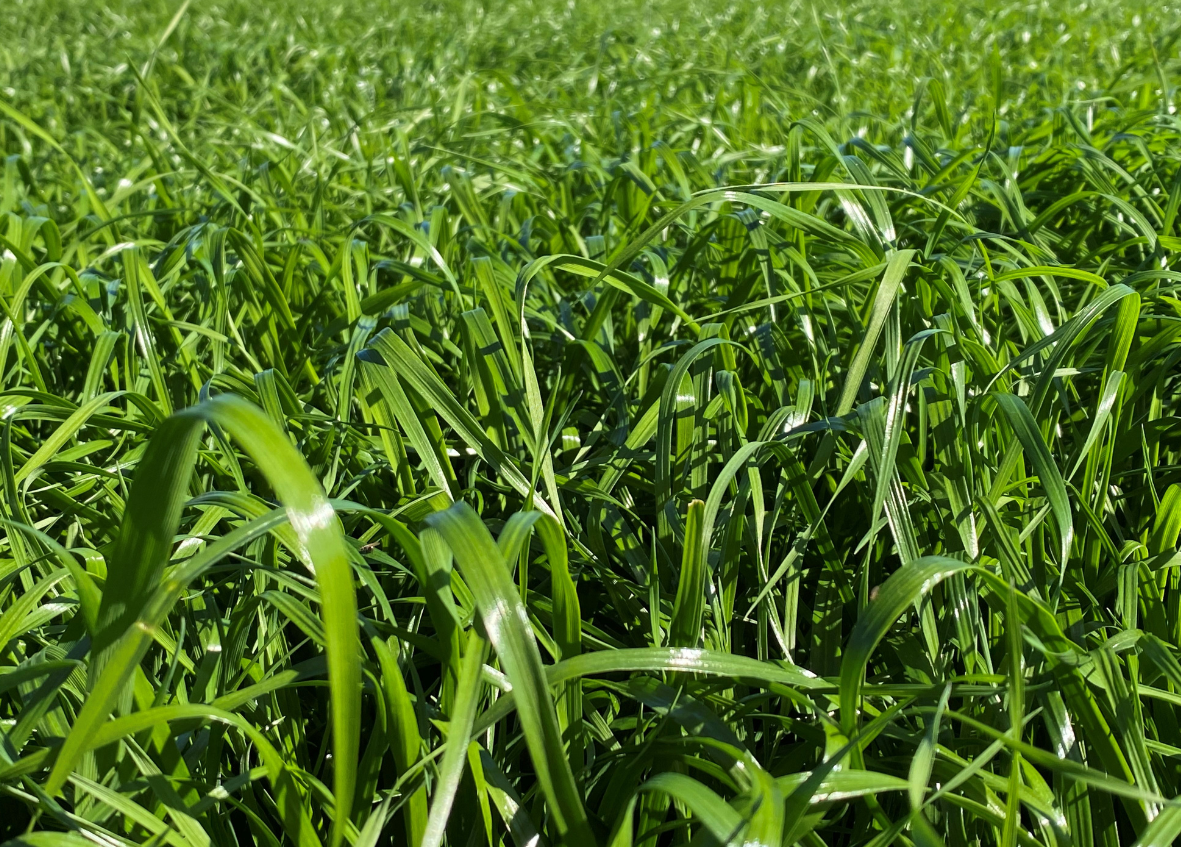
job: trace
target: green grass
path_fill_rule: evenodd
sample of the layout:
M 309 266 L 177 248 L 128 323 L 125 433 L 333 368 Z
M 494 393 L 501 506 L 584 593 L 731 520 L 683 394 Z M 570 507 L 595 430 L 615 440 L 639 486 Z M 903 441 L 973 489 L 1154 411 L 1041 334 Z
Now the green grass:
M 26 845 L 357 845 L 635 847 L 682 845 L 1170 845 L 1181 833 L 1181 302 L 1179 288 L 1181 173 L 1176 8 L 1128 3 L 840 3 L 586 2 L 292 2 L 8 0 L 0 49 L 0 478 L 0 838 Z

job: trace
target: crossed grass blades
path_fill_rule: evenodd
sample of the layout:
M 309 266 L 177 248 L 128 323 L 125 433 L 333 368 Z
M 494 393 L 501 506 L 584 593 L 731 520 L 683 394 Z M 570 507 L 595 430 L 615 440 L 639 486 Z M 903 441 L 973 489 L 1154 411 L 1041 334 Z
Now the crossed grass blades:
M 635 845 L 1167 845 L 1181 833 L 1181 611 L 1178 371 L 1179 126 L 1174 114 L 1175 10 L 1113 4 L 872 5 L 715 4 L 359 4 L 75 3 L 10 0 L 0 49 L 2 470 L 0 572 L 0 828 L 25 845 Z

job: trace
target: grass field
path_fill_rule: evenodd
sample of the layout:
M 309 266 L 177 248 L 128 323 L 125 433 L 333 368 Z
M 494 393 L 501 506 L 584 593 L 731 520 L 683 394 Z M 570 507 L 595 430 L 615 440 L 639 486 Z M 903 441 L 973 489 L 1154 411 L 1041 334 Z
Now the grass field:
M 1181 835 L 1181 271 L 1178 8 L 1129 2 L 755 2 L 568 0 L 247 3 L 243 0 L 6 0 L 0 42 L 0 685 L 0 839 L 23 845 L 554 847 L 1004 845 L 1165 847 Z

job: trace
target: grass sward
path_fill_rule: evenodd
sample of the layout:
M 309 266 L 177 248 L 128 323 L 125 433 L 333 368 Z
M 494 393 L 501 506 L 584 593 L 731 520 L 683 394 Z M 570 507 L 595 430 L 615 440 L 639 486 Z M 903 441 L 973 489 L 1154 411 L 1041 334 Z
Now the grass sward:
M 1167 845 L 1181 829 L 1181 645 L 1178 281 L 1181 128 L 1174 114 L 1175 11 L 1100 3 L 843 5 L 685 3 L 333 4 L 313 0 L 266 12 L 246 3 L 11 1 L 0 51 L 2 467 L 0 569 L 0 829 L 26 845 L 612 845 Z

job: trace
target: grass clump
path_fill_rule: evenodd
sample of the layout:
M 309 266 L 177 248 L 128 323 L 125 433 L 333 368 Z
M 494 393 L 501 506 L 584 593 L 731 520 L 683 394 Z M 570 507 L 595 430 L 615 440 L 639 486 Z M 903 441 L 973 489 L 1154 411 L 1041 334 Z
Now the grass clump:
M 243 3 L 11 1 L 0 56 L 2 387 L 0 541 L 0 829 L 25 845 L 611 845 L 1165 845 L 1181 834 L 1181 618 L 1178 390 L 1181 173 L 1175 112 L 1175 14 L 1126 4 L 845 4 L 829 12 L 801 4 L 615 3 L 297 3 L 278 11 Z

